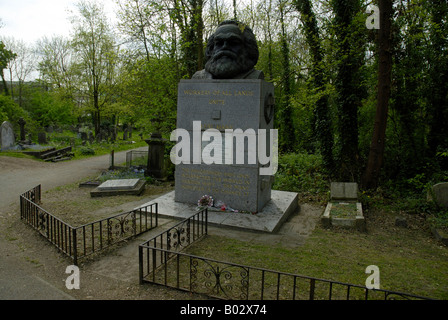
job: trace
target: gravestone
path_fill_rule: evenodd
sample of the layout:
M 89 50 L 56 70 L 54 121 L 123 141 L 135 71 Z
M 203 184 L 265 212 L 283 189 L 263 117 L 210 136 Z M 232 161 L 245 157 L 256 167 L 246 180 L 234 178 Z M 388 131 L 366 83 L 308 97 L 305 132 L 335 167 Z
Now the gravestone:
M 112 179 L 104 182 L 90 192 L 92 198 L 93 197 L 111 196 L 118 195 L 140 195 L 144 191 L 145 187 L 146 181 L 142 179 Z
M 43 144 L 47 144 L 46 133 L 44 132 L 39 132 L 38 135 L 38 143 L 42 145 Z
M 434 201 L 439 205 L 448 208 L 448 182 L 443 182 L 441 183 L 435 184 L 432 188 L 432 197 L 434 197 Z
M 331 195 L 331 199 L 336 200 L 357 200 L 358 196 L 358 187 L 357 183 L 347 182 L 332 182 L 330 187 Z
M 321 219 L 322 223 L 325 227 L 335 226 L 342 227 L 356 228 L 357 230 L 362 232 L 366 231 L 366 226 L 363 214 L 362 205 L 358 200 L 358 184 L 353 182 L 332 182 L 330 188 L 330 200 L 326 207 Z
M 0 129 L 0 142 L 1 150 L 4 151 L 8 150 L 14 147 L 15 143 L 15 137 L 12 124 L 8 121 L 5 121 L 1 124 Z

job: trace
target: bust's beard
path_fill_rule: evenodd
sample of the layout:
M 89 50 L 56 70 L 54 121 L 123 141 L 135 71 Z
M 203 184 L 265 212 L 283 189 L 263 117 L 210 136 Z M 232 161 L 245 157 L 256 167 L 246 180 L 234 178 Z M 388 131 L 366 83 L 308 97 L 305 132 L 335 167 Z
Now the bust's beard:
M 205 70 L 213 75 L 214 78 L 223 79 L 228 79 L 233 78 L 242 73 L 249 71 L 252 67 L 248 62 L 244 54 L 242 55 L 237 55 L 232 52 L 226 52 L 213 55 L 205 64 Z

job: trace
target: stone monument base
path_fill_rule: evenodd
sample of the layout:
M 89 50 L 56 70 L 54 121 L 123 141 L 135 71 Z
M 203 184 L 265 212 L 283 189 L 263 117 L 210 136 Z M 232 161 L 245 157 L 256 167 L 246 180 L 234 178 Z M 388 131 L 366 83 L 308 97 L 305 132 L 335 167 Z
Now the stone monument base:
M 288 216 L 298 210 L 298 193 L 290 192 L 271 190 L 271 199 L 259 213 L 255 214 L 250 214 L 246 213 L 208 210 L 208 222 L 210 225 L 234 228 L 272 233 L 277 232 L 281 226 L 286 220 Z M 174 201 L 176 191 L 172 191 L 147 203 L 144 206 L 154 203 L 158 203 L 159 216 L 180 219 L 184 219 L 189 217 L 195 213 L 197 209 L 196 205 Z

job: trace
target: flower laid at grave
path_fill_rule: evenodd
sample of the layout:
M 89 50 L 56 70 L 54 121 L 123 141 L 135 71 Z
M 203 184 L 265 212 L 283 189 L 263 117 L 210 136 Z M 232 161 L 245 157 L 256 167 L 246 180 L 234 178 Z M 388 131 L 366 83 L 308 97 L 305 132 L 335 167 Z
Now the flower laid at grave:
M 238 210 L 232 208 L 220 200 L 214 200 L 212 196 L 208 195 L 203 195 L 198 201 L 198 210 L 206 208 L 211 211 L 235 212 L 238 213 L 255 214 L 258 212 L 252 212 L 248 211 Z
M 198 207 L 212 207 L 213 205 L 213 197 L 208 195 L 203 195 L 198 201 Z

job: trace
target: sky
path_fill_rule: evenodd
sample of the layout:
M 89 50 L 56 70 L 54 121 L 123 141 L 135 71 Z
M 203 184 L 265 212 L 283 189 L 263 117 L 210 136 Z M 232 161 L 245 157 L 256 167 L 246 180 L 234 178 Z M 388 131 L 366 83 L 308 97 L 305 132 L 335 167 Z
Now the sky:
M 49 38 L 55 35 L 70 36 L 71 24 L 68 18 L 71 15 L 68 10 L 72 10 L 75 14 L 77 11 L 74 5 L 78 0 L 0 0 L 0 17 L 2 26 L 0 32 L 0 37 L 12 37 L 16 40 L 21 40 L 31 45 L 45 36 Z M 115 3 L 115 0 L 103 0 L 99 2 L 105 4 L 105 11 L 114 17 L 114 13 L 112 7 Z

